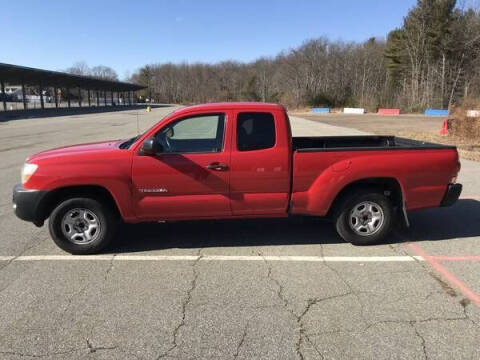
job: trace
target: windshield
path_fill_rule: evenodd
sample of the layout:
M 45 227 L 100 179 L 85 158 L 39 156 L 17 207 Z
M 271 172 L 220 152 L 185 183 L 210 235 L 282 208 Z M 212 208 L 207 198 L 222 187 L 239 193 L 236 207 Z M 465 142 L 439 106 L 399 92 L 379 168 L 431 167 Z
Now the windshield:
M 143 132 L 138 135 L 127 140 L 120 144 L 119 148 L 122 149 L 129 149 L 138 139 L 142 137 L 145 132 Z M 172 111 L 163 116 L 159 121 L 160 122 L 162 121 L 175 112 L 178 109 L 176 109 Z M 158 122 L 153 125 L 153 126 L 157 126 L 156 125 Z

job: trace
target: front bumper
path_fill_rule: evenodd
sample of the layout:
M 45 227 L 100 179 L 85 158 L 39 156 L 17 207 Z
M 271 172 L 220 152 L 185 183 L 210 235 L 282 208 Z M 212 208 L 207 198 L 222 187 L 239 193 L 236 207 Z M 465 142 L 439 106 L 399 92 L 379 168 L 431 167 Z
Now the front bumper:
M 462 184 L 448 184 L 447 189 L 442 200 L 440 204 L 443 207 L 450 206 L 456 202 L 460 196 L 462 189 Z
M 48 192 L 46 191 L 25 189 L 18 183 L 13 190 L 13 208 L 15 213 L 17 217 L 25 221 L 33 222 L 35 225 L 39 226 L 43 225 L 44 220 L 41 209 L 42 200 L 44 199 Z

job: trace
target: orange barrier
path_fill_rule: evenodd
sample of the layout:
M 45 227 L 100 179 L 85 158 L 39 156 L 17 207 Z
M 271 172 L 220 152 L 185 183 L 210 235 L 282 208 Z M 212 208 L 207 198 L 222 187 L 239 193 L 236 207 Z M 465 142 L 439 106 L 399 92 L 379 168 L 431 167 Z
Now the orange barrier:
M 442 127 L 441 131 L 440 129 L 440 134 L 441 136 L 445 136 L 448 135 L 448 120 L 444 120 Z
M 400 113 L 400 109 L 398 108 L 379 108 L 378 110 L 378 114 L 385 115 L 399 115 Z

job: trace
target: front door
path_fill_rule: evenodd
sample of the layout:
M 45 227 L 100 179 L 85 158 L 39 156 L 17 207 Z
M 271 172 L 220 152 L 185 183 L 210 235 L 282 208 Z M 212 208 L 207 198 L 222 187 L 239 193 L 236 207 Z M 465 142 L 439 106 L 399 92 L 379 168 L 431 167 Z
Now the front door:
M 231 215 L 229 195 L 229 178 L 230 162 L 229 143 L 225 138 L 227 116 L 223 113 L 219 113 L 190 116 L 179 119 L 168 124 L 155 135 L 156 140 L 162 144 L 163 149 L 162 153 L 155 156 L 134 155 L 132 174 L 136 212 L 138 217 L 144 220 L 156 220 L 182 218 L 198 218 L 214 216 L 227 216 Z

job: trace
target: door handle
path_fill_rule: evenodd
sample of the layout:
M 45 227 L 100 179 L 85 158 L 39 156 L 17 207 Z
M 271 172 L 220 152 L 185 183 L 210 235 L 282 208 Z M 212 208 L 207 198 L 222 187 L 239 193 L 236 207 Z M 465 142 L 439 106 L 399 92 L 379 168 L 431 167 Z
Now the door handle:
M 224 171 L 228 169 L 228 166 L 225 164 L 217 162 L 214 162 L 206 166 L 207 169 L 218 171 Z

